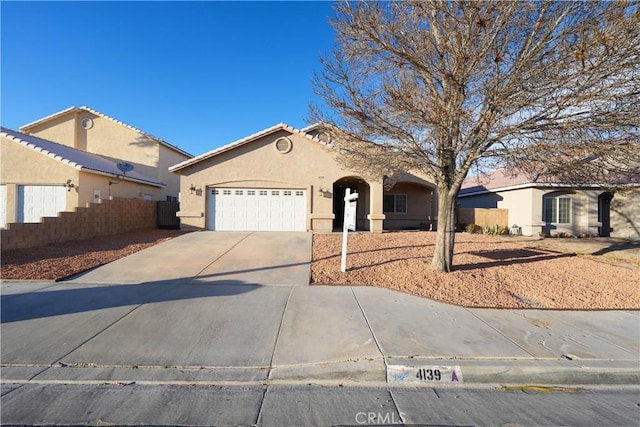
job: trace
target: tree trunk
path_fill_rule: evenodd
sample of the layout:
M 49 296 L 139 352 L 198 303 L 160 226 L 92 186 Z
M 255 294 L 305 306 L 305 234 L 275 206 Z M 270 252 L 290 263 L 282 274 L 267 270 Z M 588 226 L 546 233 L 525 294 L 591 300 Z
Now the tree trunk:
M 455 238 L 456 216 L 456 192 L 445 188 L 438 188 L 438 217 L 436 243 L 432 263 L 432 268 L 437 271 L 444 272 L 450 272 L 453 265 L 453 253 Z

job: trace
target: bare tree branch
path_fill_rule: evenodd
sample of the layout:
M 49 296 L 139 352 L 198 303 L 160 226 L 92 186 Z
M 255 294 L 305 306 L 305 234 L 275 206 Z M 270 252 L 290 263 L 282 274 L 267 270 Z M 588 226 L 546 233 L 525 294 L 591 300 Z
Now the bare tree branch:
M 453 254 L 453 209 L 460 186 L 471 169 L 487 161 L 532 172 L 541 177 L 561 177 L 567 182 L 585 182 L 618 185 L 638 178 L 640 113 L 640 15 L 637 2 L 613 2 L 445 1 L 440 0 L 393 2 L 337 2 L 332 25 L 337 36 L 334 52 L 322 61 L 323 70 L 314 77 L 315 89 L 323 103 L 311 109 L 311 119 L 327 123 L 334 134 L 333 141 L 346 156 L 344 162 L 370 176 L 388 176 L 405 171 L 418 171 L 429 177 L 438 188 L 439 204 L 438 238 L 434 269 L 450 271 Z

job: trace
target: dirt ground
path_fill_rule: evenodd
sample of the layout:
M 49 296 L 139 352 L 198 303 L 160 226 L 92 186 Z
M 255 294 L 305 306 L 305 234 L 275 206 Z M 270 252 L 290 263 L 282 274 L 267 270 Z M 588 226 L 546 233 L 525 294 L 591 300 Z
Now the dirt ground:
M 578 309 L 640 309 L 640 247 L 617 242 L 593 243 L 601 249 L 583 251 L 590 255 L 576 255 L 575 242 L 552 242 L 559 239 L 513 239 L 464 233 L 456 234 L 454 271 L 450 273 L 435 273 L 430 267 L 435 241 L 435 232 L 398 232 L 377 234 L 365 233 L 351 233 L 349 239 L 347 273 L 340 273 L 341 234 L 314 235 L 313 246 L 312 283 L 330 285 L 359 285 L 384 287 L 436 300 L 468 307 Z M 620 255 L 624 266 L 613 264 Z
M 151 229 L 77 241 L 46 245 L 33 248 L 13 250 L 2 253 L 0 261 L 0 278 L 4 279 L 29 280 L 57 280 L 121 258 L 185 233 L 179 230 L 165 230 Z

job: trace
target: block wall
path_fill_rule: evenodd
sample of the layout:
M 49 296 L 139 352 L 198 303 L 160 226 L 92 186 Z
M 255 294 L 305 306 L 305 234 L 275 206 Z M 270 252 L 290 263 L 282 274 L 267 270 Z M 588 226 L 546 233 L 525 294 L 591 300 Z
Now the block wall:
M 40 223 L 13 223 L 7 224 L 7 228 L 0 230 L 1 244 L 0 248 L 2 252 L 9 250 L 33 247 L 45 244 L 87 239 L 95 237 L 123 233 L 136 230 L 156 228 L 157 222 L 156 210 L 157 202 L 138 199 L 114 198 L 110 200 L 104 200 L 100 203 L 91 203 L 84 207 L 76 208 L 74 212 L 62 212 L 56 217 L 43 217 Z

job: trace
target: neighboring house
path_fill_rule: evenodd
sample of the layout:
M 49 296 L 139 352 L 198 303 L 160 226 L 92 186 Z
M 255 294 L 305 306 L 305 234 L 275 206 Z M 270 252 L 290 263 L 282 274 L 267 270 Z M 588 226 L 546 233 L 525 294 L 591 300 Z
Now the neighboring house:
M 163 187 L 149 188 L 143 197 L 155 200 L 172 200 L 178 198 L 180 178 L 169 172 L 169 167 L 192 157 L 190 154 L 163 140 L 87 107 L 71 107 L 20 127 L 20 132 L 72 147 L 78 150 L 100 155 L 117 163 L 125 162 L 133 165 L 135 171 L 164 184 Z M 112 195 L 125 197 L 115 186 L 112 190 Z
M 550 234 L 565 233 L 576 236 L 587 235 L 606 237 L 610 236 L 633 240 L 640 240 L 640 183 L 634 183 L 618 186 L 618 190 L 613 192 L 601 184 L 574 185 L 546 180 L 541 183 L 522 174 L 513 174 L 503 168 L 492 173 L 469 178 L 464 182 L 458 197 L 458 206 L 465 208 L 503 208 L 509 210 L 509 226 L 518 225 L 524 235 L 537 235 L 541 232 Z
M 62 211 L 71 211 L 76 207 L 86 206 L 89 202 L 97 202 L 111 195 L 130 198 L 150 198 L 164 193 L 166 185 L 155 177 L 144 174 L 137 169 L 124 173 L 118 167 L 118 162 L 112 159 L 2 127 L 0 133 L 0 227 L 4 227 L 7 223 L 40 222 L 40 218 L 47 216 L 55 216 Z
M 330 231 L 341 228 L 344 211 L 344 195 L 347 188 L 359 194 L 357 210 L 357 229 L 373 231 L 388 229 L 428 228 L 435 225 L 437 204 L 435 186 L 422 177 L 407 174 L 396 180 L 392 188 L 384 189 L 382 178 L 376 180 L 366 179 L 354 171 L 346 169 L 336 161 L 337 151 L 327 143 L 328 137 L 318 125 L 299 130 L 285 124 L 279 124 L 227 145 L 172 166 L 169 170 L 181 176 L 181 203 L 179 215 L 183 226 L 213 230 L 237 230 Z

